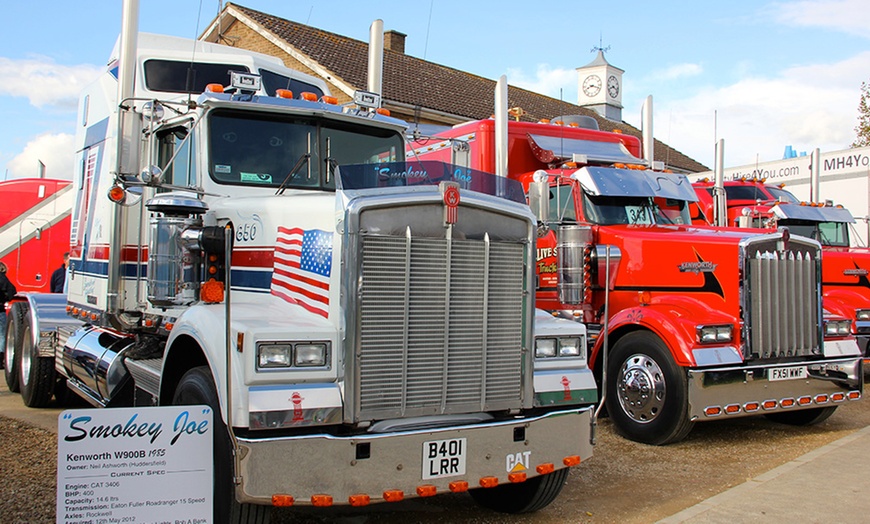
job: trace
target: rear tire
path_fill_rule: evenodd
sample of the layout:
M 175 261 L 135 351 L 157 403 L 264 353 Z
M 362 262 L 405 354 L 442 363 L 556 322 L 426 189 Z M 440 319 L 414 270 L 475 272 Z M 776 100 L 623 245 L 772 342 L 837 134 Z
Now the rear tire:
M 806 409 L 794 411 L 788 411 L 766 414 L 765 417 L 772 421 L 784 424 L 798 426 L 804 426 L 816 424 L 822 422 L 831 416 L 836 410 L 838 406 L 823 407 Z
M 7 320 L 6 343 L 6 348 L 4 356 L 4 377 L 9 390 L 16 393 L 20 391 L 20 385 L 19 381 L 20 373 L 20 356 L 22 344 L 22 326 L 23 320 L 28 311 L 28 305 L 23 302 L 14 302 L 10 308 Z
M 37 344 L 33 344 L 33 329 L 29 315 L 23 317 L 21 336 L 22 341 L 19 356 L 19 381 L 22 399 L 26 407 L 39 408 L 47 407 L 53 397 L 56 380 L 54 357 L 40 357 Z
M 214 468 L 214 492 L 213 496 L 214 510 L 214 521 L 218 524 L 268 524 L 272 507 L 252 504 L 241 504 L 236 500 L 233 482 L 233 451 L 226 425 L 222 419 L 220 406 L 215 385 L 208 366 L 200 366 L 187 371 L 180 381 L 173 397 L 172 405 L 207 405 L 212 408 L 214 420 L 213 442 Z
M 662 445 L 680 441 L 691 431 L 693 424 L 688 415 L 688 385 L 686 373 L 674 362 L 669 350 L 660 338 L 648 331 L 636 331 L 626 335 L 617 342 L 609 356 L 606 405 L 608 414 L 620 434 L 634 441 L 654 445 Z
M 500 485 L 493 488 L 481 488 L 470 490 L 470 494 L 475 501 L 479 505 L 498 512 L 516 514 L 538 511 L 551 503 L 561 491 L 569 474 L 569 468 L 563 468 L 552 473 L 532 478 L 520 483 Z

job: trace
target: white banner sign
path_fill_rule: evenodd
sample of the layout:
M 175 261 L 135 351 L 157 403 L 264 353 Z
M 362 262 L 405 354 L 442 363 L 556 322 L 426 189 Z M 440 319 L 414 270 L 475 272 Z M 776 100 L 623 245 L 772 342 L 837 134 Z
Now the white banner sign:
M 157 524 L 182 522 L 203 524 L 212 522 L 213 504 L 213 412 L 208 406 L 171 406 L 163 407 L 89 409 L 64 411 L 58 417 L 57 523 L 101 524 L 118 523 Z

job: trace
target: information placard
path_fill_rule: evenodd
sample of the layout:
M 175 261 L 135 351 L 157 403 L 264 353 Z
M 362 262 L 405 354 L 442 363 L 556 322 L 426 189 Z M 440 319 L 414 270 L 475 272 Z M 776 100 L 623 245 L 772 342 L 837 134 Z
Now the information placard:
M 188 523 L 212 523 L 213 504 L 213 411 L 207 406 L 169 406 L 157 407 L 69 410 L 62 412 L 58 417 L 57 523 L 82 524 L 135 523 L 139 524 Z

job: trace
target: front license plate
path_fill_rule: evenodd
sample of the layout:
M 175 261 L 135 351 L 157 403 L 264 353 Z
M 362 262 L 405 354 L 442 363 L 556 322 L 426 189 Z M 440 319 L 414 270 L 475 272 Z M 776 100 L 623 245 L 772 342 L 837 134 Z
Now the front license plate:
M 422 450 L 423 466 L 422 479 L 430 479 L 464 475 L 466 470 L 466 438 L 450 439 L 424 442 Z
M 775 381 L 799 379 L 803 379 L 808 377 L 808 371 L 806 366 L 802 366 L 798 367 L 793 367 L 771 368 L 768 373 L 768 381 Z

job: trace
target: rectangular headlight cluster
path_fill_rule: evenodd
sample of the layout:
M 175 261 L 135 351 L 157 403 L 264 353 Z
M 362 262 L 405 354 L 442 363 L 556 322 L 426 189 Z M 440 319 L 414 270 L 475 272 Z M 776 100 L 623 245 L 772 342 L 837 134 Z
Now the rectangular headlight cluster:
M 301 342 L 297 343 L 287 342 L 258 343 L 257 350 L 257 369 L 273 369 L 303 367 L 323 367 L 327 363 L 329 343 L 323 342 Z
M 535 338 L 535 354 L 536 358 L 577 357 L 585 358 L 585 352 L 583 348 L 584 341 L 582 337 L 574 336 L 570 337 L 546 338 Z
M 833 320 L 825 322 L 825 332 L 826 336 L 848 336 L 851 332 L 851 321 L 847 320 Z
M 859 309 L 857 310 L 856 311 L 856 319 L 860 321 L 865 321 L 870 320 L 870 309 Z
M 697 326 L 697 332 L 698 342 L 702 344 L 719 343 L 728 342 L 732 341 L 733 335 L 733 325 L 711 325 L 709 326 Z

